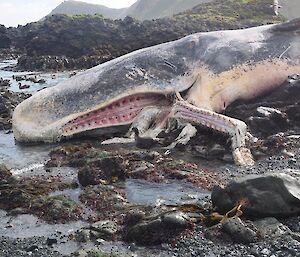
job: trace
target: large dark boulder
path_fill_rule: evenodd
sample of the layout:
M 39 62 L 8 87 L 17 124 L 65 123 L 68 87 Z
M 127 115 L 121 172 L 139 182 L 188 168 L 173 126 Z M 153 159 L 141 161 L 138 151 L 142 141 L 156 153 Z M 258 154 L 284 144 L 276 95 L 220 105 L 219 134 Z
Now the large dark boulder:
M 246 200 L 249 204 L 245 207 L 244 214 L 247 216 L 252 218 L 267 217 L 286 217 L 300 214 L 300 179 L 283 173 L 278 174 L 274 174 L 259 176 L 249 176 L 244 178 L 239 181 L 231 181 L 225 188 L 217 187 L 212 191 L 212 202 L 219 212 L 224 213 L 230 210 L 242 199 Z

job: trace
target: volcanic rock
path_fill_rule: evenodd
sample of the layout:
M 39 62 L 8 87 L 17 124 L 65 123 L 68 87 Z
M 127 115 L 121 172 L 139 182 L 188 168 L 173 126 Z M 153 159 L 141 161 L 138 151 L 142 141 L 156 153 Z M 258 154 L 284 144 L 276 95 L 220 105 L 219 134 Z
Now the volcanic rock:
M 82 186 L 95 185 L 103 183 L 110 182 L 108 183 L 114 182 L 120 179 L 123 180 L 125 177 L 125 171 L 122 166 L 123 160 L 120 156 L 114 156 L 112 157 L 108 157 L 101 159 L 95 160 L 91 162 L 86 166 L 79 170 L 78 174 L 78 178 L 79 182 Z
M 12 174 L 6 166 L 2 164 L 0 164 L 0 181 L 6 180 L 12 176 Z
M 172 213 L 168 213 L 151 217 L 147 217 L 138 223 L 132 226 L 125 227 L 124 232 L 124 240 L 131 242 L 135 242 L 142 245 L 150 245 L 159 244 L 163 242 L 167 242 L 169 240 L 182 232 L 189 227 L 188 219 L 184 213 L 180 212 L 176 212 Z
M 238 217 L 234 217 L 225 221 L 223 225 L 223 230 L 233 238 L 235 242 L 240 243 L 250 243 L 255 242 L 257 238 L 256 236 L 256 232 L 251 229 L 252 228 L 247 227 L 245 223 L 239 218 Z
M 238 202 L 243 199 L 247 201 L 248 205 L 245 207 L 244 214 L 249 217 L 257 218 L 262 217 L 286 217 L 300 214 L 300 183 L 299 179 L 283 173 L 275 174 L 256 176 L 248 176 L 238 181 L 232 181 L 224 188 L 218 187 L 214 188 L 211 196 L 213 205 L 216 207 L 219 212 L 224 213 L 232 209 L 236 204 Z

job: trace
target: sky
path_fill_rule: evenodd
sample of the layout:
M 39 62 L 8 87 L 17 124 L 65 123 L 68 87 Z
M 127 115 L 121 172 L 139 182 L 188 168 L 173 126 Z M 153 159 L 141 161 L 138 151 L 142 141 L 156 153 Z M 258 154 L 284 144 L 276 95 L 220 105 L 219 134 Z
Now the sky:
M 0 0 L 0 8 L 1 12 L 0 17 L 0 24 L 4 24 L 6 27 L 13 26 L 15 27 L 19 25 L 17 24 L 24 25 L 28 23 L 36 21 L 40 19 L 48 14 L 58 5 L 64 1 L 62 0 Z M 121 8 L 129 6 L 133 4 L 137 0 L 80 0 L 85 2 L 104 5 L 108 7 L 115 8 Z

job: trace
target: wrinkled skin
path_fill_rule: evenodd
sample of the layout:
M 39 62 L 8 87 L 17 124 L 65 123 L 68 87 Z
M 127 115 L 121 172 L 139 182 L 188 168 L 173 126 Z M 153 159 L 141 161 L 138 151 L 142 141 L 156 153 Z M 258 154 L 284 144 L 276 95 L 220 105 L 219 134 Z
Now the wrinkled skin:
M 280 86 L 290 74 L 300 73 L 300 18 L 287 23 L 257 27 L 243 30 L 209 32 L 193 34 L 179 40 L 139 50 L 95 67 L 51 88 L 43 90 L 19 105 L 16 109 L 13 116 L 13 129 L 16 140 L 23 142 L 53 142 L 83 134 L 108 134 L 126 129 L 132 124 L 144 132 L 154 123 L 156 127 L 164 128 L 169 117 L 208 127 L 231 136 L 233 152 L 236 163 L 243 165 L 252 164 L 251 156 L 245 145 L 247 127 L 243 122 L 220 114 L 233 102 L 239 99 L 252 99 Z

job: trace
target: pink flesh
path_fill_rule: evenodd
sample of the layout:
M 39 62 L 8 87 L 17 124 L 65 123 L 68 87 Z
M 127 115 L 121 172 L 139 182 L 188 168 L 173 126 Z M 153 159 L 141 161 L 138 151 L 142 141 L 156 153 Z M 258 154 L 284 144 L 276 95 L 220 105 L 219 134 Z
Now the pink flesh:
M 63 128 L 63 135 L 67 136 L 89 130 L 107 127 L 114 126 L 124 125 L 132 123 L 135 118 L 136 118 L 143 108 L 153 106 L 166 106 L 170 105 L 170 103 L 163 94 L 155 93 L 140 93 L 127 96 L 119 99 L 97 110 L 94 110 L 88 113 L 81 115 L 67 123 Z

